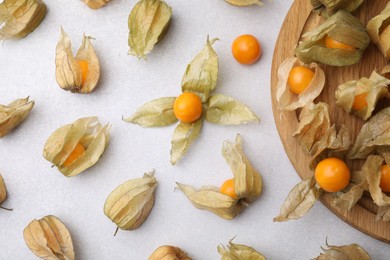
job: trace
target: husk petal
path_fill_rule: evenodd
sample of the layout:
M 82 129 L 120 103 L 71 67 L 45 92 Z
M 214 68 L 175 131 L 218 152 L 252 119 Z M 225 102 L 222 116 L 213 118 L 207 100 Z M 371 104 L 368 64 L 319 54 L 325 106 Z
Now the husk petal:
M 344 10 L 348 12 L 352 13 L 365 1 L 363 0 L 311 0 L 311 3 L 313 7 L 314 11 L 326 18 L 334 14 L 339 10 Z
M 370 20 L 367 24 L 367 31 L 371 39 L 379 48 L 384 56 L 388 59 L 390 59 L 390 1 L 381 13 Z
M 266 258 L 260 253 L 251 247 L 244 245 L 232 243 L 232 239 L 227 246 L 227 247 L 222 246 L 224 245 L 219 245 L 217 248 L 219 253 L 222 257 L 221 256 L 221 260 L 265 260 Z
M 224 1 L 234 6 L 240 6 L 238 7 L 247 6 L 255 5 L 262 6 L 264 5 L 262 1 L 258 0 L 226 0 Z
M 28 97 L 24 99 L 19 99 L 14 101 L 8 105 L 0 105 L 0 138 L 4 137 L 20 124 L 30 113 L 36 103 L 33 101 L 29 101 L 29 97 Z
M 163 245 L 165 246 L 161 246 L 154 251 L 151 256 L 149 256 L 148 260 L 192 260 L 192 258 L 188 256 L 189 255 L 178 247 L 173 246 L 169 245 Z
M 110 0 L 80 0 L 84 3 L 90 8 L 93 9 L 98 9 L 106 5 Z
M 330 245 L 326 245 L 329 247 L 326 249 L 322 248 L 324 252 L 325 253 L 320 253 L 322 254 L 313 260 L 336 260 L 341 259 L 339 260 L 345 259 L 345 260 L 349 259 L 370 260 L 371 258 L 368 254 L 360 245 L 356 244 L 349 244 L 351 245 L 336 246 Z

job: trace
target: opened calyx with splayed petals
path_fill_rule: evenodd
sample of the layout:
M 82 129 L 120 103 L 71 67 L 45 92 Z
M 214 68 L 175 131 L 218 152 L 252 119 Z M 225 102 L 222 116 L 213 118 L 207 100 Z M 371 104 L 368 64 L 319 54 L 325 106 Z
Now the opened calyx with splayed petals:
M 172 10 L 171 7 L 161 0 L 141 0 L 135 5 L 130 14 L 128 19 L 129 35 L 128 42 L 130 49 L 128 54 L 138 57 L 140 59 L 145 59 L 147 54 L 149 54 L 157 43 L 162 39 L 168 30 L 172 14 Z
M 265 260 L 266 258 L 260 253 L 251 247 L 244 245 L 232 243 L 233 238 L 225 248 L 223 245 L 220 245 L 216 248 L 221 256 L 221 260 Z
M 168 245 L 163 245 L 165 246 L 161 246 L 154 251 L 151 256 L 149 256 L 148 260 L 191 260 L 192 258 L 188 256 L 188 254 L 183 251 L 179 248 L 174 246 Z
M 157 182 L 152 172 L 146 174 L 141 178 L 130 180 L 120 185 L 111 192 L 106 201 L 104 207 L 104 214 L 116 224 L 120 229 L 127 230 L 132 230 L 136 229 L 141 225 L 142 225 L 149 215 L 154 205 L 155 197 L 154 191 L 157 185 Z
M 373 71 L 369 79 L 365 77 L 358 80 L 349 81 L 343 84 L 338 87 L 335 93 L 336 100 L 336 104 L 344 109 L 347 113 L 352 113 L 360 117 L 364 120 L 366 120 L 371 117 L 372 113 L 374 110 L 379 99 L 385 97 L 388 93 L 387 87 L 390 83 L 390 80 L 384 77 Z
M 4 0 L 0 5 L 0 41 L 3 40 L 23 38 L 25 37 L 37 28 L 45 17 L 47 10 L 45 3 L 41 0 Z
M 90 93 L 96 88 L 100 75 L 100 68 L 99 61 L 91 42 L 91 37 L 83 35 L 83 39 L 82 44 L 74 58 L 71 43 L 71 42 L 65 31 L 61 27 L 61 36 L 56 48 L 56 57 L 55 61 L 56 67 L 56 78 L 57 82 L 62 89 L 79 93 Z
M 357 244 L 353 244 L 340 246 L 328 245 L 327 243 L 327 249 L 322 248 L 324 252 L 319 256 L 314 259 L 315 260 L 345 260 L 349 259 L 352 260 L 356 259 L 363 260 L 370 260 L 371 258 L 368 254 L 361 246 Z
M 371 39 L 379 48 L 384 56 L 388 59 L 390 59 L 390 2 L 388 2 L 384 10 L 378 15 L 370 20 L 367 24 L 367 31 Z
M 364 1 L 365 0 L 310 0 L 313 7 L 314 11 L 327 18 L 328 17 L 334 14 L 339 10 L 342 9 L 346 11 L 351 13 L 355 11 Z
M 307 66 L 302 62 L 296 58 L 287 58 L 280 66 L 278 72 L 278 82 L 276 94 L 276 99 L 278 103 L 278 109 L 282 111 L 292 111 L 298 108 L 303 107 L 307 104 L 312 102 L 315 98 L 319 96 L 323 89 L 325 84 L 325 75 L 323 70 L 315 63 L 311 63 L 308 67 L 310 69 L 314 72 L 313 78 L 308 86 L 301 93 L 297 95 L 291 91 L 288 84 L 288 80 L 290 72 L 294 67 L 301 66 Z
M 29 101 L 29 97 L 23 99 L 19 99 L 14 101 L 8 105 L 0 105 L 0 138 L 4 137 L 21 123 L 29 114 L 34 106 L 35 102 L 33 101 Z
M 58 129 L 50 136 L 46 142 L 43 153 L 44 158 L 57 166 L 59 171 L 66 176 L 69 177 L 75 176 L 94 165 L 101 157 L 109 142 L 109 124 L 103 127 L 99 122 L 97 117 L 89 117 L 85 118 L 81 118 L 73 123 L 63 126 Z
M 49 260 L 74 260 L 75 258 L 72 239 L 70 234 L 68 230 L 61 220 L 54 216 L 50 216 L 50 215 L 38 220 L 33 220 L 24 230 L 24 239 L 27 245 L 32 252 L 37 256 L 42 259 Z
M 190 186 L 178 183 L 177 182 L 178 187 L 187 197 L 194 206 L 198 208 L 207 210 L 225 219 L 229 220 L 235 218 L 238 213 L 246 206 L 257 199 L 260 195 L 262 188 L 262 179 L 258 171 L 254 169 L 250 162 L 247 158 L 242 149 L 241 137 L 237 134 L 236 143 L 234 144 L 228 141 L 225 141 L 222 149 L 222 154 L 229 165 L 234 175 L 234 186 L 235 196 L 233 197 L 223 193 L 216 187 L 204 187 L 198 190 Z
M 182 80 L 182 97 L 185 94 L 197 95 L 203 104 L 196 104 L 203 107 L 195 111 L 201 115 L 193 122 L 187 122 L 181 121 L 174 131 L 171 143 L 171 164 L 174 165 L 185 155 L 190 147 L 201 134 L 204 119 L 212 123 L 224 125 L 236 125 L 259 121 L 259 119 L 248 107 L 232 98 L 221 94 L 216 94 L 212 95 L 211 92 L 215 90 L 218 77 L 218 57 L 212 45 L 217 39 L 209 40 L 208 37 L 206 45 L 203 49 L 188 65 Z M 171 125 L 179 121 L 178 117 L 176 117 L 175 109 L 176 97 L 166 97 L 153 100 L 143 105 L 131 116 L 123 121 L 137 124 L 143 127 L 158 127 Z M 187 105 L 176 114 L 185 115 Z M 186 101 L 184 98 L 180 101 Z
M 83 2 L 89 7 L 92 9 L 98 9 L 106 5 L 110 0 L 80 0 Z

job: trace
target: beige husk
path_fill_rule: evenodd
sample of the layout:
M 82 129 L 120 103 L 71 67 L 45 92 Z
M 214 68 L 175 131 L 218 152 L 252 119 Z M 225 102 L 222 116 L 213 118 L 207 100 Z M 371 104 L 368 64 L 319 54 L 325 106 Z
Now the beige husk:
M 299 121 L 297 129 L 293 134 L 301 148 L 306 154 L 310 154 L 314 145 L 324 137 L 330 127 L 329 104 L 322 102 L 315 104 L 309 101 L 305 106 L 300 113 L 299 117 Z
M 262 6 L 264 5 L 262 1 L 258 0 L 226 0 L 224 1 L 232 5 L 237 6 L 241 6 L 239 7 L 246 6 L 255 5 Z
M 369 78 L 364 77 L 358 80 L 349 81 L 339 86 L 336 90 L 335 94 L 336 100 L 336 104 L 344 109 L 346 112 L 356 114 L 354 115 L 361 117 L 364 121 L 371 117 L 372 113 L 374 110 L 379 99 L 385 97 L 388 93 L 387 85 L 390 85 L 390 80 L 380 75 L 374 70 Z M 367 105 L 357 111 L 353 109 L 354 100 L 356 95 L 366 94 L 366 98 Z
M 0 175 L 0 205 L 1 207 L 1 203 L 7 198 L 7 192 L 4 180 L 1 174 Z
M 314 11 L 323 16 L 326 18 L 336 13 L 337 11 L 342 9 L 346 11 L 351 13 L 355 11 L 364 1 L 365 0 L 311 0 L 311 3 L 313 7 Z
M 319 96 L 323 89 L 325 84 L 325 75 L 323 71 L 316 63 L 312 63 L 307 66 L 302 62 L 296 58 L 288 58 L 281 64 L 278 70 L 278 83 L 276 93 L 276 99 L 278 103 L 278 109 L 282 111 L 292 111 L 298 108 L 303 107 L 307 104 L 312 102 L 315 98 Z M 290 71 L 297 66 L 305 66 L 311 69 L 315 73 L 313 78 L 311 82 L 307 88 L 303 92 L 298 95 L 293 93 L 290 89 L 288 85 L 288 79 Z
M 41 0 L 4 0 L 0 5 L 0 41 L 3 40 L 15 39 L 24 38 L 38 27 L 44 18 L 46 14 L 47 10 L 45 3 Z
M 169 245 L 164 245 L 156 249 L 148 259 L 149 260 L 192 260 L 192 258 L 188 256 L 188 254 L 183 251 L 178 247 L 173 246 Z
M 33 101 L 29 101 L 29 97 L 23 99 L 18 99 L 7 105 L 0 105 L 0 138 L 4 137 L 20 124 L 30 113 L 34 106 L 35 102 Z
M 138 57 L 140 59 L 145 59 L 147 54 L 149 54 L 157 43 L 163 38 L 169 27 L 172 14 L 172 9 L 164 1 L 158 0 L 140 0 L 133 8 L 129 16 L 128 21 L 129 33 L 128 44 L 130 48 L 128 54 Z
M 241 138 L 238 134 L 237 136 L 235 144 L 225 141 L 222 150 L 222 154 L 229 165 L 234 175 L 234 188 L 237 198 L 231 197 L 220 192 L 217 187 L 203 187 L 197 190 L 190 186 L 177 183 L 178 187 L 187 197 L 194 206 L 198 208 L 207 210 L 225 219 L 229 220 L 235 218 L 241 210 L 259 197 L 262 189 L 262 179 L 259 173 L 251 164 L 242 150 Z
M 265 260 L 266 258 L 260 253 L 251 247 L 244 245 L 240 244 L 236 244 L 232 242 L 233 238 L 226 247 L 220 244 L 217 248 L 218 251 L 221 256 L 221 260 Z
M 294 52 L 297 57 L 303 62 L 307 64 L 313 62 L 318 62 L 333 66 L 346 66 L 358 63 L 360 60 L 364 51 L 368 46 L 370 42 L 370 39 L 362 23 L 354 16 L 344 10 L 340 10 L 335 14 L 333 15 L 317 28 L 312 31 L 308 32 L 303 35 L 304 40 L 299 43 Z M 327 48 L 324 43 L 326 35 L 337 41 L 355 47 L 355 50 L 351 50 Z
M 83 2 L 89 7 L 92 9 L 98 9 L 106 5 L 110 0 L 80 0 Z
M 71 124 L 63 126 L 58 129 L 50 136 L 46 142 L 43 153 L 44 158 L 57 166 L 59 171 L 67 177 L 71 177 L 77 175 L 97 163 L 109 143 L 109 133 L 110 125 L 102 126 L 99 122 L 97 117 L 88 117 L 86 118 L 82 118 Z M 62 165 L 73 151 L 78 143 L 84 147 L 85 151 L 82 155 L 71 164 L 67 166 Z
M 157 183 L 152 171 L 144 174 L 143 178 L 141 178 L 130 180 L 116 187 L 110 194 L 106 200 L 104 207 L 104 214 L 116 224 L 121 230 L 132 230 L 136 229 L 141 225 L 142 225 L 149 215 L 154 205 L 155 197 L 154 193 Z
M 95 89 L 98 83 L 100 75 L 100 66 L 99 61 L 91 42 L 92 37 L 83 35 L 82 44 L 74 58 L 71 43 L 71 42 L 65 31 L 61 27 L 61 36 L 56 48 L 56 57 L 55 61 L 56 65 L 56 78 L 57 82 L 62 89 L 78 93 L 90 93 Z M 82 80 L 82 72 L 78 61 L 86 61 L 88 65 L 88 72 L 84 83 Z
M 360 245 L 356 244 L 345 245 L 341 246 L 337 246 L 329 245 L 327 243 L 327 249 L 322 248 L 324 252 L 314 259 L 312 260 L 370 260 L 371 258 L 368 254 Z
M 48 215 L 41 219 L 32 221 L 28 225 L 24 230 L 24 239 L 27 245 L 32 252 L 37 256 L 42 259 L 49 260 L 74 260 L 75 258 L 72 240 L 71 236 L 68 230 L 64 224 L 57 217 Z
M 371 39 L 379 48 L 384 56 L 388 59 L 390 59 L 390 2 L 388 2 L 385 8 L 381 13 L 370 20 L 367 24 L 367 31 Z

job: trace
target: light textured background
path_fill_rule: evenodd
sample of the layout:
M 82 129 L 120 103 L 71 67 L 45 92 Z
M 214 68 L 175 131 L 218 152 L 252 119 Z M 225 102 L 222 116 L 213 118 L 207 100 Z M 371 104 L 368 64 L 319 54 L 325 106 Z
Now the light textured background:
M 167 36 L 153 51 L 146 62 L 127 55 L 127 17 L 136 0 L 114 0 L 105 7 L 97 11 L 90 10 L 79 1 L 46 0 L 49 10 L 46 18 L 39 28 L 24 40 L 4 42 L 0 48 L 0 104 L 30 95 L 37 103 L 30 116 L 15 132 L 0 140 L 0 170 L 8 186 L 9 198 L 3 205 L 14 208 L 13 212 L 0 211 L 0 260 L 36 259 L 25 245 L 22 234 L 24 227 L 33 219 L 52 214 L 63 220 L 73 237 L 77 259 L 146 259 L 159 245 L 170 244 L 180 246 L 195 259 L 220 259 L 215 247 L 237 235 L 235 242 L 249 245 L 264 253 L 270 259 L 310 259 L 319 254 L 327 237 L 330 244 L 358 243 L 364 246 L 374 259 L 387 259 L 390 253 L 388 245 L 371 238 L 347 225 L 318 203 L 304 219 L 285 223 L 273 223 L 272 218 L 276 215 L 288 192 L 299 180 L 284 152 L 272 116 L 270 92 L 270 70 L 274 46 L 281 24 L 293 0 L 277 0 L 261 8 L 256 7 L 242 8 L 233 7 L 220 0 L 167 0 L 173 9 L 173 21 Z M 205 124 L 202 135 L 183 160 L 174 167 L 169 164 L 170 138 L 174 128 L 146 129 L 123 122 L 120 117 L 130 115 L 137 107 L 154 98 L 179 94 L 181 78 L 187 64 L 203 48 L 207 35 L 221 38 L 214 46 L 221 60 L 217 92 L 230 95 L 250 106 L 262 119 L 261 123 L 235 127 L 227 127 Z M 233 221 L 225 221 L 208 212 L 195 209 L 180 191 L 174 191 L 175 181 L 195 185 L 219 185 L 232 175 L 220 152 L 222 143 L 226 139 L 234 140 L 236 133 L 242 133 L 245 150 L 255 166 L 263 174 L 264 188 L 262 197 Z M 41 156 L 44 142 L 54 130 L 79 118 L 97 114 L 103 123 L 109 122 L 113 125 L 110 145 L 97 165 L 76 177 L 67 179 Z M 97 39 L 93 42 L 101 62 L 102 74 L 99 88 L 91 95 L 79 95 L 64 91 L 56 85 L 54 59 L 61 24 L 68 33 L 76 51 L 85 32 Z M 159 184 L 156 196 L 156 204 L 148 219 L 138 230 L 131 232 L 120 231 L 114 238 L 115 225 L 103 214 L 104 200 L 114 188 L 128 179 L 136 178 L 154 168 Z M 254 66 L 242 66 L 235 62 L 230 52 L 230 44 L 237 35 L 252 33 L 263 43 L 263 58 Z

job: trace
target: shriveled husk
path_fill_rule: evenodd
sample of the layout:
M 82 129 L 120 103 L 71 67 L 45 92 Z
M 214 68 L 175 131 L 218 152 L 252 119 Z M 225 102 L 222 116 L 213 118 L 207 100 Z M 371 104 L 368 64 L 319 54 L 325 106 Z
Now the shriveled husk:
M 316 104 L 309 102 L 311 103 L 307 103 L 300 113 L 299 117 L 299 121 L 297 129 L 293 134 L 301 148 L 306 154 L 310 154 L 314 145 L 324 137 L 330 127 L 329 104 L 322 102 Z
M 322 248 L 324 252 L 314 259 L 312 260 L 359 260 L 370 260 L 371 258 L 367 252 L 359 245 L 357 244 L 353 244 L 340 246 L 328 245 L 327 243 L 327 249 Z
M 337 11 L 342 9 L 346 11 L 351 13 L 355 11 L 364 1 L 365 0 L 310 0 L 315 12 L 316 12 L 326 18 L 336 13 Z
M 154 205 L 155 197 L 154 192 L 157 185 L 157 182 L 152 172 L 146 174 L 141 178 L 130 180 L 118 186 L 111 192 L 106 201 L 104 207 L 104 214 L 116 224 L 121 230 L 132 230 L 136 229 L 141 225 L 142 225 L 149 215 Z
M 44 18 L 47 12 L 47 8 L 45 4 L 42 0 L 4 0 L 0 5 L 0 40 L 16 39 L 25 37 L 37 28 L 40 24 Z
M 310 68 L 314 72 L 314 76 L 311 82 L 307 88 L 303 92 L 298 95 L 292 92 L 289 87 L 288 82 L 289 73 L 294 67 L 299 66 L 307 66 L 302 62 L 295 57 L 286 59 L 280 66 L 278 72 L 278 82 L 276 94 L 276 99 L 278 102 L 278 109 L 284 111 L 292 111 L 305 106 L 307 104 L 313 102 L 314 99 L 319 96 L 323 89 L 325 84 L 325 76 L 324 72 L 316 63 L 312 63 L 306 67 Z
M 109 0 L 80 0 L 83 2 L 89 7 L 92 9 L 98 9 L 104 6 L 109 2 L 111 1 Z
M 231 241 L 234 239 L 230 240 L 226 248 L 222 245 L 220 245 L 216 248 L 221 256 L 221 260 L 264 260 L 266 259 L 261 253 L 257 252 L 254 248 L 244 245 L 240 244 L 236 244 Z
M 97 163 L 109 143 L 109 133 L 110 125 L 102 126 L 99 122 L 97 117 L 87 117 L 79 119 L 73 123 L 61 127 L 54 132 L 48 139 L 44 147 L 43 156 L 54 165 L 57 166 L 59 171 L 67 177 L 71 177 L 77 175 Z M 83 154 L 71 164 L 67 166 L 63 164 L 78 144 L 81 144 L 85 150 Z
M 222 150 L 222 154 L 229 165 L 234 175 L 234 187 L 236 198 L 231 197 L 225 194 L 221 193 L 217 187 L 203 187 L 200 189 L 196 189 L 190 186 L 178 183 L 177 182 L 178 187 L 187 197 L 194 206 L 198 208 L 207 210 L 225 219 L 230 220 L 236 217 L 238 213 L 242 210 L 244 206 L 247 206 L 254 201 L 260 196 L 262 188 L 262 179 L 260 173 L 255 169 L 253 167 L 242 150 L 241 138 L 238 134 L 237 136 L 235 144 L 225 141 Z
M 390 2 L 388 2 L 385 8 L 381 13 L 370 20 L 367 24 L 367 31 L 371 39 L 379 48 L 384 56 L 388 59 L 390 59 Z
M 188 256 L 188 254 L 183 251 L 178 247 L 173 246 L 169 245 L 165 245 L 156 249 L 148 259 L 149 260 L 192 260 L 192 258 Z
M 98 58 L 91 42 L 92 37 L 83 35 L 83 39 L 82 44 L 74 58 L 71 43 L 71 42 L 65 31 L 61 27 L 61 36 L 56 48 L 56 78 L 57 82 L 62 89 L 79 93 L 90 93 L 96 88 L 100 75 L 100 66 Z M 78 61 L 85 61 L 88 65 L 87 75 L 85 80 L 83 83 L 82 75 L 82 71 Z
M 362 159 L 373 153 L 375 151 L 379 153 L 390 152 L 390 131 L 387 130 L 390 128 L 390 107 L 387 107 L 378 112 L 378 113 L 369 119 L 362 127 L 358 135 L 352 148 L 348 153 L 348 159 Z
M 29 97 L 23 99 L 18 99 L 14 101 L 8 105 L 0 105 L 0 138 L 4 137 L 21 123 L 29 114 L 33 108 L 35 103 L 34 101 L 29 101 Z
M 38 257 L 42 259 L 49 260 L 74 260 L 75 258 L 72 239 L 70 234 L 68 230 L 61 220 L 54 216 L 49 215 L 42 218 L 38 220 L 34 220 L 28 224 L 23 233 L 25 242 L 31 251 Z
M 157 43 L 164 37 L 169 27 L 172 14 L 172 10 L 171 7 L 161 0 L 140 0 L 133 8 L 129 16 L 128 21 L 129 33 L 128 44 L 130 48 L 128 54 L 138 57 L 140 59 L 145 59 L 147 54 L 149 54 Z
M 390 80 L 378 74 L 374 70 L 369 78 L 364 77 L 358 80 L 349 81 L 343 84 L 338 87 L 335 93 L 336 100 L 336 104 L 344 109 L 346 112 L 355 114 L 355 115 L 360 117 L 364 120 L 370 118 L 377 104 L 378 100 L 386 96 L 388 93 L 387 85 L 390 85 Z M 359 110 L 354 110 L 353 105 L 355 100 L 355 96 L 359 95 L 367 95 L 365 99 L 367 104 Z
M 355 64 L 359 62 L 365 49 L 367 48 L 370 42 L 370 39 L 362 23 L 354 16 L 344 10 L 340 10 L 335 14 L 333 15 L 317 28 L 312 31 L 305 33 L 303 36 L 305 40 L 301 41 L 294 51 L 296 56 L 303 62 L 307 64 L 313 62 L 318 62 L 329 65 L 336 66 L 345 66 Z M 324 43 L 326 36 L 328 36 L 337 41 L 354 47 L 354 50 L 337 49 L 327 48 Z

